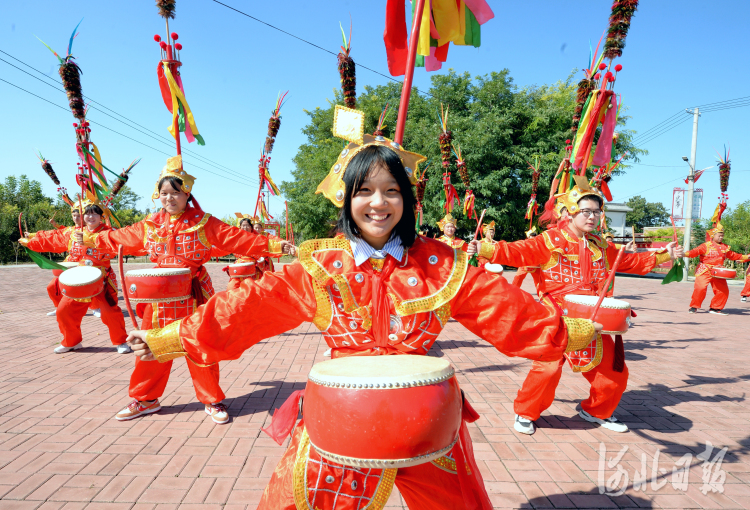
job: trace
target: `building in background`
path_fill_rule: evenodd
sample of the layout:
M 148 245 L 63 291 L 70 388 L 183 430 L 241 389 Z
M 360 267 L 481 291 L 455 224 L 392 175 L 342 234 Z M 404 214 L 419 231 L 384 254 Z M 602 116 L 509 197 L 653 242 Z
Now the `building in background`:
M 626 214 L 634 210 L 623 203 L 618 203 L 610 202 L 604 206 L 608 228 L 612 230 L 615 237 L 632 237 L 633 233 L 633 226 L 626 226 Z

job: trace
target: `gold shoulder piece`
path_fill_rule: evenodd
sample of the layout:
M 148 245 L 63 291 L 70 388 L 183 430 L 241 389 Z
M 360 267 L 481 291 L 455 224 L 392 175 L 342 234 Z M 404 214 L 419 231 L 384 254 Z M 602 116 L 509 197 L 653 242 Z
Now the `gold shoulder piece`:
M 568 336 L 568 343 L 565 350 L 565 353 L 576 351 L 584 348 L 592 341 L 595 331 L 592 320 L 566 317 L 562 317 L 566 325 Z
M 495 249 L 495 245 L 482 241 L 481 246 L 478 256 L 479 257 L 490 259 L 494 253 Z

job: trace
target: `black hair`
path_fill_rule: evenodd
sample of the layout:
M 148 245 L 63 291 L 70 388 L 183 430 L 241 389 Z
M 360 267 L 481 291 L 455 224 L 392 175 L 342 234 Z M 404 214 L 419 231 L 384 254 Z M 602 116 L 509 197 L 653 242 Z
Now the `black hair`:
M 88 204 L 84 209 L 84 214 L 89 213 L 95 213 L 103 217 L 104 213 L 104 212 L 99 205 L 93 204 Z
M 175 176 L 165 176 L 159 180 L 157 189 L 160 191 L 164 183 L 168 182 L 174 190 L 179 191 L 183 191 L 183 180 Z M 188 197 L 188 203 L 192 203 L 193 207 L 200 209 L 200 207 L 197 201 L 192 193 L 186 192 L 189 196 Z
M 242 226 L 243 222 L 247 222 L 250 226 L 252 229 L 253 225 L 249 218 L 242 218 L 239 223 L 239 226 Z
M 351 208 L 351 201 L 353 196 L 361 187 L 371 170 L 379 166 L 384 166 L 394 178 L 398 184 L 403 201 L 403 210 L 402 217 L 393 230 L 400 239 L 403 247 L 410 247 L 416 239 L 415 227 L 416 223 L 416 199 L 408 176 L 401 160 L 393 150 L 387 147 L 374 145 L 365 148 L 352 158 L 347 167 L 343 180 L 345 187 L 345 195 L 344 204 L 340 212 L 337 227 L 338 231 L 350 238 L 361 238 L 360 231 L 352 217 Z
M 584 200 L 589 200 L 597 202 L 600 208 L 600 209 L 604 207 L 604 202 L 603 198 L 597 195 L 593 194 L 589 195 L 587 195 L 579 199 L 577 203 L 579 203 Z

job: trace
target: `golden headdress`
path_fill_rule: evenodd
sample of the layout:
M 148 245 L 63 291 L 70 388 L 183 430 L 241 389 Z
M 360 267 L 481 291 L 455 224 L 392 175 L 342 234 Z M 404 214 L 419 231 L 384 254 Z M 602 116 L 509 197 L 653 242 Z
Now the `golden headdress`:
M 107 220 L 111 220 L 111 213 L 108 207 L 103 204 L 94 194 L 87 190 L 84 196 L 80 201 L 76 200 L 73 200 L 73 204 L 71 206 L 71 211 L 78 210 L 82 215 L 86 208 L 91 205 L 95 205 L 102 209 L 103 213 L 103 217 Z
M 382 136 L 375 136 L 363 133 L 364 119 L 364 112 L 336 105 L 334 117 L 333 135 L 351 142 L 341 153 L 324 180 L 318 186 L 315 192 L 322 194 L 338 207 L 343 207 L 346 192 L 343 177 L 350 162 L 354 156 L 367 147 L 372 146 L 386 146 L 398 156 L 405 168 L 407 174 L 412 185 L 416 184 L 417 180 L 416 176 L 419 163 L 423 162 L 427 159 L 422 155 L 404 150 L 401 145 Z
M 248 214 L 238 213 L 240 212 L 235 212 L 235 216 L 237 217 L 237 225 L 238 227 L 244 218 L 250 221 L 251 225 L 259 224 L 263 224 L 262 218 L 258 216 L 252 216 Z
M 483 235 L 486 235 L 488 230 L 490 229 L 495 230 L 495 224 L 494 220 L 487 223 L 483 223 L 482 227 L 482 231 Z
M 724 232 L 724 228 L 722 224 L 720 222 L 716 222 L 712 228 L 706 231 L 708 241 L 709 240 L 711 240 L 715 234 L 720 232 Z
M 533 226 L 532 228 L 525 232 L 525 235 L 527 239 L 531 238 L 537 235 L 537 233 L 536 226 Z
M 441 230 L 442 231 L 444 231 L 446 225 L 450 223 L 454 225 L 455 226 L 457 226 L 457 220 L 449 213 L 448 212 L 441 220 L 437 222 L 437 224 Z
M 600 192 L 595 188 L 590 187 L 588 181 L 585 176 L 573 175 L 577 184 L 565 193 L 555 195 L 557 202 L 555 209 L 559 214 L 562 207 L 566 208 L 571 216 L 575 214 L 579 211 L 578 202 L 583 198 L 587 196 L 598 196 L 603 202 L 604 199 Z
M 197 179 L 183 170 L 182 165 L 182 159 L 180 155 L 168 158 L 167 162 L 155 184 L 155 189 L 151 199 L 158 199 L 160 194 L 159 183 L 164 177 L 175 177 L 183 181 L 182 190 L 187 193 L 192 193 L 194 182 Z

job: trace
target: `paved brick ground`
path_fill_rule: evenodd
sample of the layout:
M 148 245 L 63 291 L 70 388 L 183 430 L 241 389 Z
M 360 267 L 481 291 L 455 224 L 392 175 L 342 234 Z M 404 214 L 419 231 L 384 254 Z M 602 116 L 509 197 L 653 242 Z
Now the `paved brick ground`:
M 222 383 L 233 420 L 228 426 L 213 425 L 196 401 L 184 361 L 176 361 L 160 413 L 127 423 L 114 422 L 113 415 L 128 402 L 127 383 L 134 359 L 115 353 L 99 320 L 89 315 L 83 320 L 85 350 L 59 356 L 51 353 L 60 337 L 44 288 L 51 274 L 35 268 L 0 268 L 0 351 L 4 362 L 0 377 L 3 406 L 0 415 L 0 509 L 253 509 L 283 449 L 259 432 L 273 410 L 294 389 L 302 387 L 310 366 L 323 359 L 324 343 L 310 323 L 259 344 L 237 360 L 222 364 Z M 631 378 L 617 415 L 633 429 L 628 434 L 615 434 L 579 420 L 575 408 L 588 392 L 585 379 L 565 369 L 554 406 L 542 416 L 535 436 L 520 436 L 512 431 L 512 400 L 528 369 L 529 361 L 506 358 L 452 321 L 441 336 L 434 354 L 448 358 L 458 368 L 460 382 L 482 417 L 471 429 L 476 453 L 494 505 L 498 508 L 750 508 L 750 408 L 745 400 L 750 390 L 750 307 L 739 302 L 739 287 L 730 287 L 729 316 L 686 313 L 691 286 L 684 284 L 660 285 L 658 280 L 618 279 L 618 296 L 630 301 L 638 311 L 637 324 L 625 338 Z M 627 446 L 618 467 L 629 477 L 625 494 L 611 497 L 599 492 L 599 448 L 607 447 L 607 461 Z M 724 492 L 702 492 L 704 470 L 696 455 L 702 453 L 708 440 L 718 449 L 729 448 L 722 464 L 708 469 Z M 686 492 L 673 487 L 672 467 L 686 452 L 693 455 Z M 633 488 L 635 471 L 646 472 L 649 484 L 643 491 Z M 216 265 L 209 267 L 217 287 L 222 288 L 227 279 Z M 404 508 L 400 496 L 394 491 L 388 508 Z M 602 473 L 605 482 L 618 472 L 614 462 Z M 658 473 L 652 486 L 652 471 L 656 452 Z

